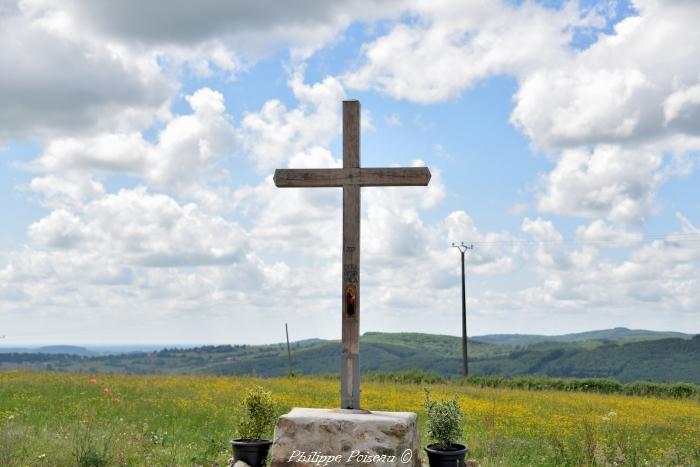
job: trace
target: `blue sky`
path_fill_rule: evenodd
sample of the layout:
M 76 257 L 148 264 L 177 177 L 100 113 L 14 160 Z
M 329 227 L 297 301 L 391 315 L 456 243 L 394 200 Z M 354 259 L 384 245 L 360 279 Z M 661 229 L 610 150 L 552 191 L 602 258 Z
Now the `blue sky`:
M 474 243 L 467 257 L 469 333 L 562 333 L 621 326 L 700 333 L 700 170 L 700 33 L 692 22 L 700 13 L 696 2 L 651 0 L 558 2 L 547 1 L 435 2 L 345 0 L 313 6 L 305 2 L 238 4 L 208 0 L 195 9 L 187 2 L 154 2 L 147 12 L 135 1 L 119 2 L 71 0 L 57 5 L 33 0 L 0 2 L 0 41 L 7 52 L 0 60 L 0 149 L 0 320 L 0 345 L 52 343 L 260 343 L 282 341 L 286 321 L 294 339 L 340 336 L 340 189 L 279 190 L 270 180 L 275 167 L 335 167 L 341 163 L 340 116 L 342 99 L 360 99 L 363 111 L 362 166 L 429 166 L 434 176 L 428 188 L 362 189 L 362 331 L 460 333 L 460 259 L 450 242 Z

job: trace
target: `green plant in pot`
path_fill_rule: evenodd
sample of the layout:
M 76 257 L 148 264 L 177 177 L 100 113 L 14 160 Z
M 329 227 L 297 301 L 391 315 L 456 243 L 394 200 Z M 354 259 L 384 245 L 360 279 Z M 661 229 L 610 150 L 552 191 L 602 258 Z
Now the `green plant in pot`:
M 266 464 L 267 456 L 272 442 L 269 438 L 276 418 L 275 413 L 275 405 L 271 392 L 265 390 L 259 386 L 255 386 L 247 391 L 242 401 L 243 409 L 243 416 L 237 430 L 237 439 L 232 440 L 233 456 L 234 463 L 239 460 L 243 461 L 252 467 L 261 467 Z
M 464 466 L 464 458 L 468 450 L 466 446 L 459 443 L 463 436 L 463 414 L 455 398 L 439 401 L 430 399 L 430 391 L 426 388 L 425 410 L 427 419 L 427 434 L 432 443 L 427 445 L 425 449 L 428 455 L 430 467 Z

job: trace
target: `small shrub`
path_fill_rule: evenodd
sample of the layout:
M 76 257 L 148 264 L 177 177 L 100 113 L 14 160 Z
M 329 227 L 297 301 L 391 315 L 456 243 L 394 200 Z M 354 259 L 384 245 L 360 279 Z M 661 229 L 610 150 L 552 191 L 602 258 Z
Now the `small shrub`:
M 678 398 L 688 398 L 693 396 L 695 389 L 692 384 L 682 383 L 677 383 L 672 385 L 669 392 L 673 397 Z
M 195 465 L 217 465 L 211 460 L 227 450 L 227 444 L 214 437 L 205 435 L 201 437 L 202 442 L 199 448 L 201 452 L 194 455 L 190 460 Z
M 544 376 L 518 376 L 507 378 L 496 376 L 470 376 L 460 380 L 459 383 L 484 387 L 537 390 L 552 390 L 586 392 L 596 392 L 606 394 L 620 394 L 653 397 L 689 398 L 700 397 L 700 386 L 687 383 L 659 383 L 644 381 L 637 381 L 623 384 L 612 379 L 602 378 L 587 378 L 583 379 L 569 378 L 552 378 Z
M 0 465 L 19 465 L 18 459 L 21 452 L 26 449 L 23 445 L 23 441 L 30 435 L 22 429 L 16 428 L 11 424 L 7 424 L 5 425 L 0 425 Z
M 455 398 L 445 400 L 441 401 L 431 400 L 428 388 L 425 388 L 425 409 L 427 420 L 427 433 L 429 438 L 433 440 L 436 449 L 446 451 L 451 450 L 453 445 L 457 443 L 462 437 L 463 430 L 462 427 L 464 417 Z
M 398 371 L 368 372 L 362 375 L 363 380 L 383 383 L 387 382 L 413 384 L 432 384 L 445 383 L 449 380 L 432 371 L 417 370 Z
M 251 440 L 262 439 L 266 436 L 269 435 L 275 420 L 275 404 L 273 400 L 271 392 L 265 390 L 259 386 L 255 386 L 247 391 L 243 400 L 244 411 L 243 419 L 238 428 L 238 437 L 241 439 Z
M 101 467 L 110 465 L 112 461 L 112 454 L 110 448 L 111 436 L 103 436 L 99 444 L 90 424 L 81 427 L 75 438 L 72 453 L 75 463 L 79 467 Z

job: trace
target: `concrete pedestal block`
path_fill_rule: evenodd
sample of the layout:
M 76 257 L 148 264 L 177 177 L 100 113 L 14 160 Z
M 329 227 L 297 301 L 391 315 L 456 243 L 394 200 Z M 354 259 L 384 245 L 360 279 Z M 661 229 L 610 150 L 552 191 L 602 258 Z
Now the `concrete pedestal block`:
M 291 412 L 279 418 L 275 428 L 272 449 L 272 467 L 291 466 L 312 466 L 316 467 L 331 466 L 399 466 L 418 467 L 422 466 L 419 434 L 416 414 L 408 412 L 371 412 L 356 410 L 328 409 L 294 408 Z

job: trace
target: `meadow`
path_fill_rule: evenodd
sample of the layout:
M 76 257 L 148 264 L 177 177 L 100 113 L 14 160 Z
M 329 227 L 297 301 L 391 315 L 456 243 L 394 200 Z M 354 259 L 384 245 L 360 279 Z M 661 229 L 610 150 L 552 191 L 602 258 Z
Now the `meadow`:
M 22 371 L 0 371 L 0 466 L 147 465 L 226 465 L 240 412 L 238 402 L 245 388 L 258 384 L 274 393 L 280 415 L 294 406 L 335 408 L 338 403 L 338 381 L 315 377 L 270 378 L 191 376 L 144 376 L 68 374 Z M 468 456 L 484 465 L 548 465 L 552 466 L 607 465 L 700 465 L 700 402 L 697 397 L 677 399 L 590 393 L 482 387 L 467 384 L 433 383 L 430 387 L 432 398 L 455 397 L 466 414 L 464 440 L 470 449 Z M 422 384 L 369 381 L 363 384 L 363 406 L 371 410 L 412 411 L 419 413 L 422 427 L 424 392 Z

